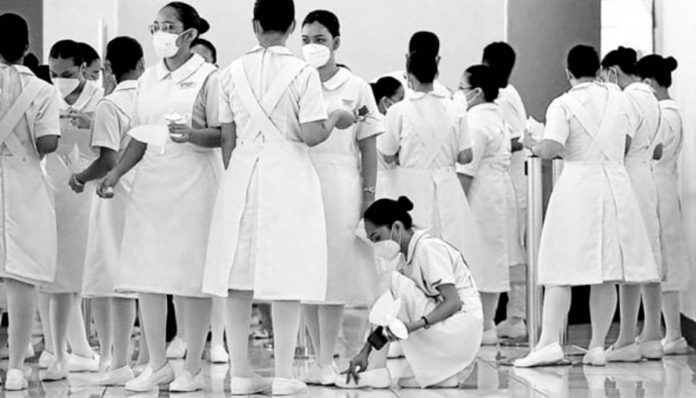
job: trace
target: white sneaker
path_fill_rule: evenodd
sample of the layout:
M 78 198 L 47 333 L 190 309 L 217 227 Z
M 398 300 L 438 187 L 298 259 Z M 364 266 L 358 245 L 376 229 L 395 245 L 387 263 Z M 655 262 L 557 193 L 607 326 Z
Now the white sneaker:
M 363 389 L 368 388 L 383 389 L 390 388 L 392 383 L 391 374 L 387 368 L 379 368 L 375 369 L 367 370 L 358 374 L 359 378 L 357 382 L 352 380 L 348 385 L 343 377 L 337 379 L 336 383 L 336 387 L 344 389 Z
M 526 325 L 524 320 L 518 319 L 514 321 L 510 319 L 506 319 L 506 320 L 500 323 L 496 327 L 497 335 L 501 337 L 510 338 L 519 338 L 523 337 L 527 335 L 527 330 Z
M 143 373 L 146 368 L 147 368 L 147 364 L 141 364 L 133 367 L 132 370 L 135 377 L 136 377 Z
M 633 343 L 617 350 L 613 345 L 606 351 L 606 362 L 640 362 L 642 358 L 641 352 L 639 347 L 637 343 Z
M 518 359 L 514 361 L 514 366 L 521 368 L 550 365 L 558 364 L 560 362 L 564 359 L 564 353 L 562 347 L 557 343 L 553 343 L 544 347 L 531 351 L 526 357 Z
M 321 385 L 321 367 L 316 363 L 311 366 L 309 370 L 300 377 L 301 381 L 309 385 Z
M 175 373 L 169 363 L 167 363 L 162 368 L 155 372 L 149 365 L 139 376 L 125 384 L 125 390 L 133 392 L 144 392 L 149 391 L 162 384 L 168 384 L 175 380 Z
M 653 340 L 639 343 L 639 348 L 642 358 L 650 360 L 660 360 L 664 356 L 662 344 L 660 340 Z
M 215 364 L 228 363 L 229 361 L 229 356 L 225 349 L 222 345 L 214 345 L 216 346 L 211 346 L 210 351 L 210 362 Z
M 41 376 L 41 380 L 49 382 L 52 381 L 58 381 L 67 379 L 69 374 L 68 368 L 67 364 L 58 362 L 59 361 L 54 361 L 54 362 Z
M 303 382 L 309 385 L 334 386 L 339 377 L 338 371 L 335 365 L 336 364 L 326 367 L 321 368 L 318 364 L 314 364 L 307 373 L 306 373 L 299 379 Z
M 67 365 L 68 371 L 72 373 L 89 372 L 98 372 L 100 368 L 100 358 L 98 354 L 94 353 L 91 358 L 84 357 L 77 355 L 73 354 L 69 354 L 67 358 Z
M 484 331 L 481 344 L 485 346 L 487 345 L 489 346 L 498 344 L 498 336 L 495 328 L 493 328 L 486 331 Z
M 96 385 L 103 386 L 123 386 L 127 383 L 135 378 L 134 374 L 132 370 L 129 366 L 125 366 L 118 369 L 113 370 L 109 370 L 99 375 L 95 383 Z
M 664 355 L 683 355 L 688 354 L 689 348 L 687 343 L 684 337 L 680 337 L 679 339 L 672 341 L 668 341 L 664 338 L 661 342 L 663 349 Z
M 586 353 L 583 358 L 583 365 L 600 366 L 605 366 L 607 361 L 605 351 L 603 347 L 595 347 Z
M 230 395 L 249 395 L 258 394 L 270 391 L 272 387 L 272 380 L 255 375 L 252 377 L 230 377 Z
M 390 359 L 394 359 L 401 358 L 405 356 L 403 350 L 401 346 L 398 342 L 394 342 L 390 344 L 389 345 L 388 358 Z
M 22 390 L 27 389 L 28 385 L 27 379 L 23 371 L 18 369 L 9 369 L 7 372 L 5 382 L 5 390 L 10 391 L 18 391 Z
M 47 369 L 55 360 L 55 355 L 52 353 L 45 350 L 43 350 L 39 358 L 39 368 L 42 369 Z
M 308 389 L 306 384 L 299 380 L 294 379 L 280 378 L 276 377 L 272 379 L 272 384 L 270 394 L 274 396 L 286 396 L 293 395 L 306 394 Z
M 188 371 L 184 370 L 176 377 L 174 381 L 170 384 L 169 389 L 170 392 L 193 392 L 202 390 L 205 388 L 206 382 L 202 371 L 199 371 L 195 377 Z
M 177 337 L 169 343 L 166 353 L 167 359 L 184 359 L 187 349 L 187 343 L 183 340 Z

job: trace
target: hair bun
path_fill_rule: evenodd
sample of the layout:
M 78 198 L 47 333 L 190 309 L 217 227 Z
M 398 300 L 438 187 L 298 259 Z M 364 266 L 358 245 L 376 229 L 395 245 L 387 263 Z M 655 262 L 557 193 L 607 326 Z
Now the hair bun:
M 404 210 L 408 212 L 409 211 L 411 211 L 414 207 L 413 203 L 411 201 L 408 197 L 404 196 L 400 196 L 397 200 L 397 204 Z
M 202 18 L 200 18 L 199 23 L 197 28 L 199 35 L 201 35 L 207 32 L 210 28 L 210 26 L 206 19 Z
M 669 71 L 672 72 L 676 70 L 678 66 L 678 64 L 677 60 L 673 57 L 669 56 L 671 57 L 667 57 L 664 59 L 665 63 L 666 66 Z

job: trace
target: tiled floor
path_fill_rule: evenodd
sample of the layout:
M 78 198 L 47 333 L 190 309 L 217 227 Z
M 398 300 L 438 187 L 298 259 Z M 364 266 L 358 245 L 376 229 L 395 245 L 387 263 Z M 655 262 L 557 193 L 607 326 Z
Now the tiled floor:
M 383 391 L 348 391 L 329 388 L 310 388 L 309 396 L 323 398 L 442 398 L 469 397 L 616 397 L 659 397 L 663 398 L 682 397 L 696 397 L 696 354 L 671 357 L 658 361 L 635 364 L 617 364 L 599 368 L 585 367 L 577 363 L 580 357 L 571 357 L 575 363 L 569 366 L 532 369 L 517 369 L 502 365 L 509 359 L 522 355 L 526 349 L 507 347 L 486 347 L 481 350 L 477 365 L 472 373 L 458 390 L 408 390 L 395 388 Z M 34 367 L 29 390 L 21 393 L 0 393 L 0 397 L 158 397 L 169 397 L 168 391 L 154 391 L 145 394 L 129 395 L 121 388 L 108 388 L 89 386 L 95 375 L 74 373 L 67 382 L 44 383 L 38 382 L 38 371 L 35 363 L 30 363 Z M 347 314 L 341 341 L 339 367 L 345 367 L 346 360 L 358 347 L 365 325 L 365 314 L 361 311 L 351 311 Z M 211 380 L 206 391 L 194 394 L 171 394 L 180 398 L 197 397 L 226 397 L 227 365 L 207 365 L 204 372 Z M 261 374 L 270 375 L 272 364 L 271 352 L 266 349 L 263 342 L 252 342 L 253 362 Z M 394 360 L 389 365 L 395 378 L 406 367 L 405 360 Z M 585 328 L 576 328 L 570 336 L 580 341 L 585 333 Z M 310 362 L 305 360 L 297 363 L 297 374 L 308 368 Z M 182 361 L 173 363 L 177 369 L 181 368 Z

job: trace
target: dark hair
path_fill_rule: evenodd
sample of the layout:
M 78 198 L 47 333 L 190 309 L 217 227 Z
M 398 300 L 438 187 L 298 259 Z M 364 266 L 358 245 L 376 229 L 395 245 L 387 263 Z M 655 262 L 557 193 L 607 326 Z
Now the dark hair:
M 483 91 L 485 100 L 492 103 L 499 95 L 499 86 L 494 72 L 492 68 L 486 65 L 473 65 L 466 69 L 466 72 L 469 85 L 473 88 L 479 88 Z
M 253 9 L 253 19 L 258 21 L 264 31 L 269 32 L 277 32 L 286 33 L 291 26 L 295 18 L 295 9 L 293 0 L 256 0 Z
M 377 226 L 391 226 L 395 221 L 400 221 L 404 224 L 405 228 L 410 229 L 413 225 L 412 218 L 409 213 L 413 208 L 413 204 L 410 199 L 405 196 L 400 196 L 397 201 L 390 199 L 380 199 L 374 202 L 368 207 L 364 213 L 364 219 L 372 223 Z
M 19 61 L 23 56 L 29 44 L 29 32 L 27 23 L 21 16 L 11 13 L 5 13 L 0 16 L 0 42 L 0 55 L 9 63 L 13 63 Z
M 374 83 L 371 83 L 371 86 L 373 93 L 376 102 L 379 102 L 382 98 L 387 97 L 391 97 L 397 93 L 398 89 L 403 86 L 397 79 L 390 76 L 386 76 L 379 79 Z
M 196 29 L 199 35 L 206 33 L 210 28 L 209 23 L 199 15 L 195 8 L 184 2 L 175 1 L 168 4 L 163 8 L 171 8 L 177 13 L 179 21 L 180 21 L 185 29 Z
M 37 71 L 39 65 L 39 61 L 37 57 L 33 53 L 29 53 L 27 54 L 26 54 L 23 61 L 23 65 L 30 69 L 31 70 L 36 74 L 36 69 Z
M 436 57 L 439 53 L 440 46 L 440 42 L 438 37 L 435 33 L 427 31 L 420 31 L 413 34 L 409 42 L 409 53 L 417 52 L 421 52 Z
M 72 59 L 75 65 L 80 66 L 84 63 L 84 59 L 78 43 L 72 40 L 62 40 L 57 42 L 52 46 L 50 50 L 49 57 L 55 59 L 61 58 L 62 59 Z
M 637 54 L 635 50 L 633 49 L 620 46 L 615 50 L 610 51 L 602 60 L 601 63 L 602 68 L 608 68 L 612 66 L 617 66 L 625 73 L 629 75 L 636 75 Z
M 83 62 L 88 66 L 92 64 L 95 61 L 100 59 L 100 58 L 97 52 L 93 47 L 86 43 L 82 42 L 77 42 L 79 47 L 83 58 Z
M 308 25 L 316 22 L 324 26 L 334 38 L 340 36 L 340 23 L 338 17 L 333 13 L 329 11 L 320 9 L 310 12 L 305 18 L 302 24 L 302 26 Z
M 133 38 L 125 36 L 121 36 L 113 39 L 107 44 L 105 58 L 110 64 L 112 72 L 119 80 L 124 74 L 135 70 L 138 64 L 143 58 L 143 50 L 138 41 Z
M 193 47 L 197 45 L 200 45 L 206 48 L 211 52 L 213 59 L 213 64 L 217 63 L 217 51 L 214 45 L 209 41 L 203 38 L 198 37 L 191 43 L 191 47 Z
M 407 71 L 412 74 L 422 83 L 432 83 L 437 75 L 438 71 L 438 63 L 435 55 L 416 51 L 409 54 L 406 67 Z
M 572 75 L 576 78 L 589 77 L 596 77 L 598 71 L 600 67 L 599 56 L 597 52 L 593 47 L 586 45 L 577 45 L 569 51 L 567 58 L 567 68 Z
M 662 87 L 670 87 L 672 83 L 672 72 L 676 70 L 678 66 L 678 63 L 676 59 L 672 57 L 665 58 L 659 55 L 649 55 L 640 59 L 637 64 L 637 74 L 641 79 L 652 78 Z
M 482 60 L 484 64 L 488 65 L 494 73 L 498 83 L 498 88 L 503 88 L 507 86 L 509 82 L 509 78 L 515 65 L 516 55 L 514 50 L 507 42 L 495 42 L 488 45 L 484 48 Z

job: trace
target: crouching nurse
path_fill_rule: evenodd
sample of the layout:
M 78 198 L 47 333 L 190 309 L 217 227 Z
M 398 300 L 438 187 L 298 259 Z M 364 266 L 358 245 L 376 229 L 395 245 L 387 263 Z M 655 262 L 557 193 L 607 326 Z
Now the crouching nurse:
M 389 290 L 394 298 L 402 301 L 398 317 L 406 326 L 408 337 L 400 342 L 409 366 L 409 371 L 397 381 L 402 388 L 457 387 L 462 373 L 471 369 L 481 342 L 483 330 L 483 317 L 480 297 L 470 271 L 461 253 L 451 245 L 440 239 L 414 228 L 409 211 L 413 210 L 413 204 L 408 198 L 402 196 L 398 200 L 382 199 L 375 202 L 365 211 L 365 231 L 369 239 L 374 242 L 376 255 L 387 264 L 399 264 L 389 277 Z M 391 386 L 391 377 L 386 367 L 388 346 L 379 343 L 385 339 L 378 327 L 363 348 L 350 363 L 345 382 L 341 381 L 338 386 L 344 388 L 387 388 Z M 395 340 L 393 334 L 387 329 L 385 335 L 390 336 L 389 340 Z M 404 262 L 399 259 L 400 254 L 406 257 Z

